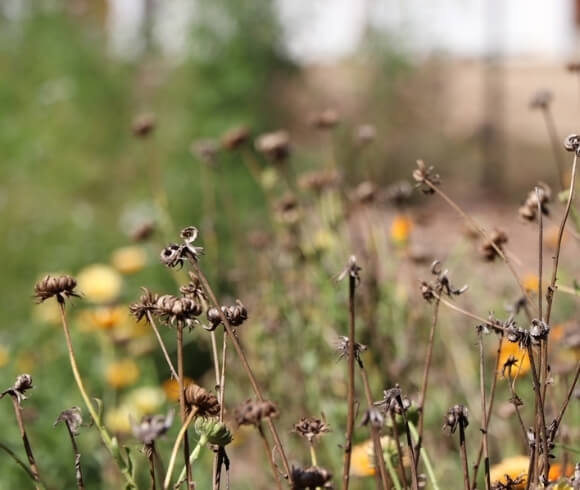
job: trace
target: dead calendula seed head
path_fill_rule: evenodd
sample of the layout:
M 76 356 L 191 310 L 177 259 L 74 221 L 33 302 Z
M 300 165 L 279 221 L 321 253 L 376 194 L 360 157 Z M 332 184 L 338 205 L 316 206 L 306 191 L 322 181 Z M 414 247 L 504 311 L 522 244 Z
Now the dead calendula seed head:
M 28 397 L 25 396 L 26 391 L 33 388 L 31 375 L 27 374 L 22 374 L 17 377 L 15 382 L 12 387 L 9 388 L 0 394 L 0 398 L 4 397 L 5 395 L 9 395 L 15 398 L 19 404 Z
M 369 181 L 363 181 L 350 193 L 350 197 L 353 202 L 357 204 L 364 205 L 370 204 L 375 201 L 378 191 L 376 186 L 373 182 Z
M 416 187 L 420 188 L 423 193 L 428 194 L 432 194 L 434 191 L 432 187 L 440 184 L 440 177 L 435 171 L 434 167 L 432 166 L 427 167 L 423 160 L 417 160 L 417 168 L 413 171 L 412 176 L 416 183 Z
M 189 272 L 190 279 L 189 283 L 185 285 L 180 287 L 180 292 L 183 297 L 189 298 L 195 301 L 200 304 L 202 304 L 207 301 L 207 296 L 199 278 L 193 273 Z
M 545 89 L 541 89 L 536 92 L 532 97 L 529 104 L 531 109 L 547 109 L 552 101 L 553 95 L 551 91 Z
M 172 425 L 174 413 L 172 409 L 165 415 L 144 415 L 139 423 L 137 423 L 131 419 L 132 432 L 135 437 L 146 445 L 150 445 L 157 439 L 166 433 Z
M 401 180 L 403 181 L 396 182 L 390 185 L 385 191 L 384 197 L 395 206 L 401 206 L 406 203 L 411 199 L 413 189 L 410 183 L 405 180 Z
M 256 139 L 255 144 L 256 149 L 260 152 L 263 153 L 274 162 L 282 162 L 286 160 L 290 153 L 290 137 L 288 132 L 284 130 L 280 130 L 274 132 L 262 134 Z
M 338 173 L 334 170 L 320 170 L 316 171 L 306 172 L 299 177 L 298 182 L 299 187 L 306 190 L 310 190 L 318 194 L 320 194 L 327 190 L 334 188 L 337 184 L 339 180 Z
M 155 230 L 155 225 L 151 222 L 144 222 L 135 227 L 130 233 L 130 237 L 133 241 L 138 242 L 143 242 L 147 240 L 154 234 Z
M 538 210 L 538 204 L 543 215 L 548 215 L 549 213 L 548 205 L 552 198 L 552 193 L 550 187 L 546 184 L 542 182 L 539 182 L 534 189 L 529 192 L 525 202 L 519 209 L 519 213 L 521 217 L 529 221 L 533 221 L 537 218 Z
M 381 428 L 384 424 L 384 415 L 382 411 L 374 406 L 372 406 L 366 410 L 362 420 L 360 424 L 364 426 L 369 425 L 372 427 Z
M 214 307 L 207 310 L 207 317 L 209 324 L 205 329 L 209 331 L 215 330 L 222 322 L 222 315 L 227 320 L 232 327 L 237 327 L 243 324 L 248 317 L 248 313 L 246 307 L 238 298 L 235 305 L 229 306 L 221 306 L 221 311 Z
M 322 468 L 315 466 L 304 468 L 292 466 L 291 474 L 292 482 L 292 489 L 313 489 L 318 487 L 327 488 L 332 488 L 331 479 L 332 481 L 332 474 L 328 471 Z
M 445 421 L 443 426 L 443 430 L 448 432 L 451 434 L 455 433 L 456 430 L 459 425 L 463 425 L 463 428 L 467 427 L 469 423 L 468 419 L 469 413 L 468 409 L 462 405 L 455 405 L 449 409 L 445 417 Z
M 312 114 L 309 118 L 309 122 L 314 128 L 319 129 L 326 130 L 334 128 L 340 122 L 338 112 L 332 108 L 328 108 L 318 113 Z
M 158 294 L 155 294 L 146 288 L 142 288 L 143 293 L 137 302 L 134 303 L 129 306 L 129 310 L 131 314 L 135 317 L 137 321 L 141 321 L 142 319 L 147 317 L 147 313 L 156 314 L 157 312 L 157 303 L 159 298 Z
M 564 146 L 565 150 L 571 152 L 575 152 L 578 156 L 580 153 L 580 136 L 576 134 L 570 134 L 565 138 L 564 142 Z
M 39 303 L 54 296 L 55 296 L 59 303 L 64 304 L 66 297 L 80 297 L 78 293 L 74 290 L 77 284 L 75 279 L 69 275 L 53 276 L 47 275 L 35 285 L 34 291 L 34 295 L 37 299 Z
M 69 429 L 75 436 L 79 434 L 79 430 L 82 425 L 82 413 L 80 407 L 74 406 L 69 409 L 64 410 L 60 413 L 55 422 L 52 426 L 56 426 L 59 423 L 65 423 Z
M 339 273 L 337 277 L 337 281 L 340 281 L 347 277 L 353 278 L 357 284 L 360 283 L 360 271 L 363 269 L 358 265 L 357 260 L 355 255 L 350 255 L 349 259 L 345 268 Z
M 154 114 L 150 113 L 145 113 L 147 114 L 142 114 L 136 117 L 133 122 L 132 127 L 133 134 L 138 137 L 144 138 L 150 135 L 155 128 L 156 124 L 156 119 Z
M 348 337 L 344 336 L 339 336 L 336 345 L 336 349 L 339 355 L 339 359 L 348 358 L 349 354 L 350 345 L 350 341 Z M 359 343 L 355 341 L 354 348 L 354 353 L 356 361 L 362 366 L 361 354 L 367 350 L 367 346 Z
M 197 408 L 197 414 L 202 417 L 215 416 L 219 414 L 220 410 L 220 405 L 216 396 L 203 388 L 191 382 L 185 389 L 185 402 L 189 412 L 193 407 Z
M 225 149 L 231 150 L 235 150 L 241 147 L 248 141 L 250 136 L 250 132 L 248 128 L 244 126 L 241 126 L 230 129 L 221 137 L 222 145 Z
M 259 425 L 263 418 L 277 417 L 279 413 L 275 404 L 268 400 L 260 401 L 248 400 L 237 407 L 234 412 L 234 417 L 238 426 L 247 425 Z
M 190 298 L 178 297 L 171 295 L 162 295 L 157 299 L 156 306 L 156 312 L 166 324 L 171 326 L 176 325 L 192 328 L 197 322 L 196 318 L 203 312 L 202 306 L 198 303 Z
M 485 241 L 481 246 L 480 251 L 483 258 L 487 261 L 494 261 L 499 255 L 498 250 L 503 251 L 503 245 L 508 242 L 508 238 L 506 233 L 501 230 L 495 229 L 490 235 L 488 240 Z
M 330 432 L 330 427 L 323 418 L 322 419 L 311 417 L 303 417 L 294 426 L 293 431 L 299 434 L 300 436 L 305 438 L 311 443 L 320 437 L 325 433 Z

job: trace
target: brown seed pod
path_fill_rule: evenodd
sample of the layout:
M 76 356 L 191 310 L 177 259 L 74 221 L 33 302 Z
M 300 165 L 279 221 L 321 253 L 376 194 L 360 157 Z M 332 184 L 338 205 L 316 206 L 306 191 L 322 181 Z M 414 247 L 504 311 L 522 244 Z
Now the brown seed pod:
M 230 129 L 221 137 L 222 145 L 225 149 L 231 150 L 235 150 L 241 147 L 248 141 L 250 136 L 250 132 L 248 128 L 244 126 L 241 126 Z
M 264 134 L 258 137 L 255 142 L 255 146 L 258 151 L 263 153 L 275 162 L 282 162 L 286 160 L 290 153 L 290 137 L 288 132 L 284 130 L 280 130 L 278 131 Z
M 217 397 L 203 388 L 191 382 L 185 389 L 185 401 L 189 412 L 195 406 L 197 409 L 197 414 L 202 417 L 219 415 L 220 409 L 220 405 Z
M 156 119 L 154 114 L 150 113 L 146 113 L 137 116 L 134 120 L 132 125 L 132 129 L 133 133 L 136 137 L 145 138 L 152 133 L 156 126 Z
M 65 302 L 65 297 L 80 297 L 78 293 L 74 290 L 77 284 L 75 279 L 69 275 L 53 276 L 48 275 L 36 284 L 34 289 L 35 293 L 34 295 L 40 303 L 53 296 L 56 296 L 58 302 L 62 304 Z

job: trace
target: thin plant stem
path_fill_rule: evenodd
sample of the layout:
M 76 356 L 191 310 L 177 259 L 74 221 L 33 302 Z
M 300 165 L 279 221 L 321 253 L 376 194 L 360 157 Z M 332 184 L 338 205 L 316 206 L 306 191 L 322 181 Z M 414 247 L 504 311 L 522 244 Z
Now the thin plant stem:
M 22 415 L 22 409 L 20 405 L 16 396 L 11 395 L 15 416 L 16 417 L 20 433 L 28 460 L 30 468 L 30 472 L 38 488 L 38 483 L 40 482 L 39 471 L 29 441 L 25 427 L 24 422 Z
M 388 481 L 382 445 L 378 428 L 371 424 L 371 431 L 373 443 L 373 447 L 376 467 L 379 469 L 378 474 L 380 477 L 380 481 L 383 489 L 388 490 L 390 487 Z M 366 400 L 369 409 L 373 408 L 373 402 L 367 373 L 362 360 L 358 362 L 363 383 Z
M 424 367 L 422 387 L 419 402 L 418 439 L 416 447 L 417 460 L 416 461 L 418 465 L 422 445 L 424 424 L 424 409 L 426 398 L 431 364 L 435 333 L 438 319 L 439 305 L 439 298 L 434 301 L 432 320 Z
M 499 339 L 496 355 L 495 370 L 491 388 L 490 391 L 490 399 L 487 411 L 486 427 L 483 429 L 487 431 L 489 425 L 495 399 L 497 380 L 499 369 L 499 361 L 504 339 L 502 334 Z M 477 485 L 477 476 L 479 467 L 483 453 L 483 438 L 481 439 L 478 456 L 474 465 L 474 471 L 472 483 L 472 489 L 475 489 Z
M 403 423 L 405 427 L 405 431 L 410 454 L 411 456 L 411 460 L 410 467 L 411 465 L 412 489 L 415 490 L 419 490 L 417 470 L 416 457 L 414 450 L 414 447 L 409 426 L 410 425 L 407 417 L 401 396 L 399 395 L 396 399 L 400 409 L 402 418 L 403 418 Z
M 397 425 L 396 419 L 393 411 L 389 411 L 391 419 L 393 426 L 393 433 L 398 456 L 399 467 L 404 487 L 407 488 L 409 487 L 403 461 L 404 454 L 401 445 Z
M 75 474 L 76 483 L 79 490 L 84 490 L 84 480 L 81 466 L 80 461 L 81 455 L 77 445 L 75 435 L 68 421 L 64 421 L 70 438 L 74 456 Z M 155 490 L 155 488 L 152 489 Z
M 403 490 L 403 488 L 400 483 L 398 478 L 397 473 L 390 459 L 391 458 L 385 458 L 385 463 L 390 476 L 394 486 L 396 490 Z
M 112 439 L 103 425 L 100 417 L 95 410 L 95 408 L 88 395 L 78 368 L 70 334 L 67 322 L 64 302 L 59 302 L 61 321 L 62 324 L 72 372 L 79 391 L 99 433 L 103 442 L 115 460 L 125 479 L 128 488 L 138 488 L 127 461 L 123 457 L 117 446 L 117 441 Z
M 528 355 L 531 365 L 532 377 L 534 384 L 534 390 L 536 395 L 537 405 L 537 411 L 536 418 L 539 414 L 539 422 L 542 439 L 544 458 L 544 465 L 543 472 L 546 480 L 549 472 L 549 456 L 547 434 L 543 400 L 542 395 L 542 391 L 536 368 L 533 352 L 531 345 L 527 346 Z M 539 457 L 538 462 L 539 464 Z
M 421 457 L 422 457 L 428 477 L 431 484 L 432 490 L 440 490 L 438 484 L 432 464 L 426 451 L 422 451 Z M 408 424 L 409 429 L 413 435 L 414 438 L 418 440 L 418 434 L 417 430 L 413 424 L 410 421 Z
M 187 426 L 190 424 L 185 424 L 186 418 L 186 408 L 185 395 L 184 376 L 183 353 L 183 325 L 177 325 L 177 344 L 178 366 L 178 378 L 180 398 L 180 414 L 183 425 L 183 433 L 182 437 L 184 450 L 184 463 L 186 468 L 187 486 L 190 490 L 194 488 L 192 470 L 189 461 L 189 456 L 190 452 L 189 447 L 189 442 L 187 432 Z
M 156 490 L 156 484 L 155 461 L 155 453 L 154 442 L 145 446 L 145 451 L 148 461 L 149 467 L 149 471 L 151 482 L 151 490 Z
M 282 484 L 278 470 L 275 464 L 273 459 L 272 450 L 264 432 L 263 427 L 261 421 L 257 425 L 258 431 L 263 442 L 265 453 L 266 451 L 266 456 L 270 465 L 272 472 L 276 482 L 276 486 L 278 490 L 282 490 Z
M 489 453 L 488 449 L 487 428 L 488 426 L 487 421 L 487 417 L 485 387 L 485 369 L 484 354 L 482 333 L 481 330 L 478 334 L 479 340 L 480 374 L 480 387 L 481 401 L 482 423 L 482 434 L 483 444 L 484 460 L 485 482 L 485 486 L 486 490 L 491 490 L 490 473 Z
M 439 296 L 434 294 L 436 298 L 440 300 L 441 303 L 450 309 L 472 319 L 482 323 L 495 329 L 505 332 L 506 328 L 498 322 L 489 320 L 463 309 Z
M 543 262 L 543 214 L 541 206 L 540 191 L 537 186 L 535 190 L 537 199 L 538 229 L 538 310 L 539 318 L 543 320 L 542 309 L 543 300 L 542 293 Z
M 465 437 L 465 430 L 463 422 L 459 422 L 459 426 L 460 448 L 463 471 L 465 490 L 470 490 L 470 486 L 469 471 L 467 453 Z
M 170 484 L 171 478 L 176 461 L 179 447 L 182 441 L 185 437 L 189 426 L 197 414 L 198 409 L 195 405 L 185 419 L 173 445 L 169 462 L 163 485 L 164 490 L 168 489 Z M 187 462 L 185 466 L 186 472 L 189 465 L 191 468 L 190 456 L 188 453 Z
M 192 263 L 194 270 L 200 279 L 204 288 L 209 296 L 212 303 L 218 310 L 227 333 L 231 339 L 237 354 L 248 377 L 253 390 L 259 401 L 264 401 L 264 397 L 251 368 L 244 352 L 237 338 L 234 334 L 233 329 L 229 321 L 223 313 L 212 288 L 196 263 Z M 291 477 L 291 469 L 277 430 L 272 420 L 268 417 L 267 424 L 269 429 L 272 434 L 278 452 L 280 456 L 290 484 L 292 484 Z
M 165 345 L 165 344 L 156 325 L 153 317 L 149 311 L 146 312 L 147 319 L 154 332 L 160 347 L 162 351 L 173 378 L 174 379 L 178 380 L 179 377 L 174 367 Z
M 546 106 L 542 111 L 549 136 L 557 169 L 559 181 L 562 188 L 565 188 L 567 184 L 565 180 L 564 165 L 561 156 L 561 149 L 553 116 L 549 106 Z
M 214 367 L 215 379 L 216 387 L 219 391 L 220 411 L 220 421 L 223 421 L 223 395 L 222 397 L 223 388 L 220 379 L 220 368 L 217 347 L 217 341 L 215 331 L 211 331 L 211 336 L 212 355 Z M 218 469 L 219 453 L 214 453 L 212 474 L 213 476 L 213 490 L 219 490 L 221 480 L 219 474 L 222 468 Z
M 355 368 L 355 298 L 356 278 L 353 274 L 349 274 L 349 332 L 348 355 L 348 371 L 347 419 L 344 451 L 343 474 L 343 489 L 348 490 L 350 481 L 350 471 L 352 444 L 352 440 L 354 425 L 355 395 L 354 366 Z
M 469 215 L 454 201 L 444 192 L 428 180 L 423 181 L 448 204 L 474 228 L 485 240 L 489 242 L 494 250 L 507 266 L 517 283 L 522 293 L 528 300 L 531 305 L 532 303 L 529 294 L 523 284 L 522 280 L 508 257 L 508 254 L 506 253 L 491 240 L 487 233 L 477 221 Z
M 555 439 L 556 435 L 573 394 L 577 383 L 580 376 L 580 362 L 579 360 L 576 370 L 574 378 L 570 386 L 566 397 L 558 415 L 555 421 L 554 429 L 551 435 L 552 443 Z
M 1 442 L 0 443 L 0 449 L 4 450 L 28 475 L 35 483 L 37 488 L 43 488 L 46 486 L 42 484 L 36 480 L 35 476 L 25 462 L 20 459 L 12 450 Z
M 515 402 L 518 398 L 514 386 L 515 382 L 515 378 L 513 378 L 511 374 L 511 369 L 508 375 L 509 381 L 509 386 L 512 397 L 513 403 L 523 436 L 526 446 L 528 442 L 527 437 L 527 433 L 526 429 L 521 413 L 518 403 Z
M 536 450 L 536 444 L 534 443 L 531 447 L 531 451 L 529 463 L 528 468 L 526 486 L 526 490 L 530 490 L 534 474 L 535 460 L 537 451 Z

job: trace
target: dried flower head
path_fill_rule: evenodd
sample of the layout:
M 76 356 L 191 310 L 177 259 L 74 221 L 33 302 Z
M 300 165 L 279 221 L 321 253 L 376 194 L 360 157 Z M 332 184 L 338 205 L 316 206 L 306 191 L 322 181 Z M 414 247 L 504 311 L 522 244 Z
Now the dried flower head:
M 298 182 L 299 187 L 306 190 L 310 190 L 318 194 L 320 194 L 327 190 L 334 188 L 337 184 L 339 180 L 339 174 L 333 169 L 329 170 L 325 170 L 306 172 L 299 177 Z
M 144 138 L 150 135 L 155 128 L 156 124 L 156 118 L 154 114 L 151 113 L 139 114 L 133 121 L 132 126 L 132 131 L 135 136 L 139 137 Z
M 575 134 L 570 134 L 565 138 L 564 143 L 564 147 L 567 151 L 576 153 L 576 155 L 580 155 L 580 136 Z
M 312 443 L 324 434 L 330 431 L 330 427 L 324 418 L 321 419 L 312 417 L 303 417 L 294 426 L 293 431 L 297 433 L 302 437 L 306 438 L 310 444 Z
M 216 396 L 203 388 L 191 382 L 185 389 L 185 396 L 184 396 L 188 411 L 195 407 L 197 408 L 197 414 L 202 417 L 213 416 L 219 415 L 220 409 L 220 405 Z
M 402 392 L 398 384 L 395 387 L 385 390 L 383 400 L 374 402 L 374 406 L 382 408 L 386 414 L 391 411 L 394 413 L 401 414 L 407 411 L 411 406 L 411 402 L 407 397 L 403 397 Z
M 354 138 L 355 143 L 361 145 L 368 144 L 376 139 L 377 132 L 376 127 L 370 124 L 362 124 L 357 127 L 355 131 Z
M 292 490 L 323 488 L 332 488 L 332 474 L 328 471 L 322 468 L 315 466 L 304 468 L 292 466 L 291 474 L 292 484 Z
M 182 296 L 193 300 L 199 304 L 204 304 L 207 300 L 207 296 L 199 278 L 192 272 L 190 270 L 189 274 L 190 280 L 186 285 L 180 287 L 180 292 Z
M 451 434 L 455 433 L 457 427 L 461 425 L 465 429 L 469 424 L 469 411 L 465 406 L 461 405 L 455 405 L 449 409 L 445 417 L 445 421 L 443 426 L 443 430 L 448 432 Z
M 494 229 L 490 235 L 488 240 L 484 241 L 480 248 L 480 252 L 482 256 L 485 260 L 490 262 L 496 260 L 494 259 L 499 256 L 497 249 L 503 252 L 503 245 L 508 242 L 508 238 L 506 233 L 502 230 Z
M 350 255 L 349 259 L 345 268 L 339 273 L 337 277 L 337 281 L 340 281 L 347 277 L 347 276 L 354 279 L 356 284 L 360 283 L 360 271 L 363 269 L 358 265 L 357 260 L 355 255 Z
M 66 424 L 71 433 L 75 436 L 79 434 L 79 430 L 83 422 L 82 417 L 82 413 L 81 408 L 77 406 L 74 406 L 69 409 L 63 410 L 59 415 L 53 425 L 53 427 L 62 422 Z
M 384 413 L 380 410 L 374 406 L 368 408 L 365 412 L 361 422 L 363 426 L 369 425 L 373 427 L 380 428 L 384 425 Z
M 65 297 L 80 297 L 78 293 L 74 290 L 77 284 L 76 280 L 72 277 L 67 275 L 55 276 L 46 275 L 43 279 L 36 283 L 34 290 L 35 294 L 34 295 L 40 303 L 54 296 L 60 304 L 64 304 L 65 300 Z
M 221 138 L 222 142 L 222 146 L 226 149 L 231 150 L 235 150 L 241 147 L 248 141 L 250 136 L 250 132 L 248 128 L 244 126 L 241 126 L 230 129 Z
M 339 359 L 348 358 L 349 354 L 350 342 L 349 338 L 345 336 L 339 336 L 336 345 L 336 349 L 339 355 Z M 367 350 L 367 346 L 359 343 L 355 341 L 354 348 L 354 355 L 356 360 L 358 364 L 362 367 L 362 363 L 361 354 Z
M 531 326 L 529 332 L 530 337 L 533 345 L 540 345 L 541 341 L 545 341 L 548 337 L 550 331 L 550 327 L 542 320 L 536 319 L 532 319 Z
M 138 322 L 147 317 L 147 313 L 156 314 L 158 310 L 157 303 L 159 299 L 159 295 L 153 293 L 148 289 L 143 287 L 142 289 L 143 293 L 140 297 L 138 301 L 130 305 L 129 308 L 130 313 L 135 317 Z
M 417 167 L 412 174 L 413 178 L 416 182 L 416 187 L 420 188 L 423 193 L 427 194 L 431 194 L 434 192 L 433 187 L 440 184 L 440 177 L 435 171 L 433 166 L 426 166 L 423 160 L 417 160 Z
M 288 132 L 284 130 L 280 130 L 274 132 L 262 134 L 256 139 L 255 144 L 256 149 L 260 152 L 263 153 L 274 162 L 282 162 L 286 160 L 290 153 L 290 137 Z
M 137 423 L 131 418 L 131 424 L 133 435 L 139 440 L 146 445 L 150 445 L 157 439 L 166 433 L 172 425 L 174 413 L 173 410 L 169 410 L 167 415 L 144 415 L 139 423 Z
M 385 191 L 384 197 L 395 206 L 401 206 L 410 200 L 412 195 L 412 187 L 410 183 L 406 180 L 402 180 L 394 183 L 389 186 Z
M 17 377 L 15 382 L 12 387 L 9 388 L 0 394 L 0 398 L 4 397 L 5 395 L 9 395 L 15 398 L 19 404 L 24 400 L 28 398 L 25 395 L 26 391 L 33 388 L 31 376 L 28 374 L 22 374 Z
M 211 331 L 215 330 L 222 322 L 222 314 L 232 327 L 236 327 L 242 325 L 248 317 L 248 313 L 246 308 L 242 302 L 238 299 L 236 299 L 236 304 L 231 306 L 221 306 L 221 311 L 214 307 L 207 310 L 207 318 L 210 326 L 204 326 L 205 329 Z
M 300 219 L 302 214 L 299 202 L 294 194 L 288 193 L 274 203 L 274 207 L 278 221 L 285 224 L 290 225 L 297 223 Z
M 350 194 L 350 198 L 353 202 L 358 204 L 365 205 L 369 204 L 375 201 L 377 194 L 377 187 L 373 182 L 369 181 L 362 181 Z
M 261 401 L 247 400 L 236 408 L 234 412 L 234 417 L 238 426 L 247 425 L 251 425 L 258 426 L 263 418 L 277 417 L 279 413 L 275 404 L 271 401 L 267 400 Z
M 553 99 L 553 95 L 551 91 L 545 89 L 541 89 L 536 92 L 532 97 L 529 104 L 531 109 L 541 109 L 543 110 L 548 108 Z
M 550 187 L 546 184 L 540 181 L 533 190 L 529 192 L 525 202 L 519 209 L 519 213 L 521 217 L 529 221 L 533 221 L 537 218 L 538 206 L 539 204 L 542 214 L 549 215 L 548 205 L 552 198 L 552 193 Z
M 328 108 L 318 113 L 312 114 L 309 118 L 309 123 L 317 129 L 327 130 L 333 128 L 340 122 L 338 112 L 332 108 Z
M 192 328 L 197 322 L 197 318 L 203 311 L 202 305 L 189 298 L 182 297 L 178 297 L 171 295 L 162 295 L 157 299 L 156 306 L 156 312 L 165 323 L 171 326 L 176 325 Z
M 439 260 L 434 260 L 431 265 L 431 273 L 436 277 L 429 283 L 423 280 L 421 283 L 421 292 L 424 299 L 430 303 L 442 294 L 451 297 L 460 295 L 467 291 L 468 287 L 466 284 L 460 288 L 456 288 L 452 285 L 448 276 L 448 269 L 443 270 Z
M 217 142 L 213 140 L 209 139 L 201 139 L 193 142 L 190 147 L 190 150 L 194 157 L 196 157 L 203 162 L 209 165 L 213 165 L 216 163 L 216 159 L 219 150 L 219 146 Z
M 193 242 L 197 239 L 198 231 L 196 227 L 190 226 L 183 229 L 180 235 L 184 242 L 180 245 L 174 244 L 170 244 L 161 251 L 160 256 L 161 262 L 168 267 L 172 268 L 179 267 L 183 267 L 184 262 L 188 260 L 193 262 L 197 262 L 203 253 L 203 247 L 198 247 L 193 245 Z
M 155 231 L 155 225 L 151 222 L 144 222 L 135 227 L 131 232 L 130 236 L 133 241 L 138 242 L 142 242 L 148 240 L 152 236 Z

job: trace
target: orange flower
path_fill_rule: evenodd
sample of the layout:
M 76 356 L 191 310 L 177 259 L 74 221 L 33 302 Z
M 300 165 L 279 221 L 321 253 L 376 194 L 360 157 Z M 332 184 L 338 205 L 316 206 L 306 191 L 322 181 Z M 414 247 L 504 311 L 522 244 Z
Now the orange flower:
M 114 388 L 117 389 L 123 388 L 133 384 L 137 381 L 140 373 L 138 366 L 132 359 L 124 359 L 110 363 L 106 370 L 106 379 L 108 384 Z
M 390 232 L 390 236 L 393 242 L 400 245 L 404 245 L 408 242 L 413 226 L 412 220 L 407 216 L 401 215 L 397 215 L 394 219 L 391 225 Z
M 98 307 L 92 310 L 87 313 L 87 318 L 91 323 L 95 327 L 98 329 L 109 330 L 117 326 L 124 320 L 127 315 L 122 307 Z
M 168 400 L 176 402 L 179 400 L 179 384 L 177 380 L 170 378 L 163 382 L 162 387 Z M 194 381 L 188 377 L 184 377 L 184 387 L 186 387 Z
M 555 464 L 551 464 L 549 473 L 548 477 L 551 482 L 558 481 L 560 478 L 573 476 L 574 471 L 574 467 L 571 463 L 566 465 L 566 471 L 564 472 L 562 464 L 558 463 L 553 463 Z
M 520 348 L 518 344 L 510 342 L 504 340 L 500 353 L 498 365 L 499 367 L 497 374 L 498 377 L 504 376 L 507 377 L 511 374 L 515 378 L 518 374 L 522 375 L 526 373 L 530 370 L 530 361 L 526 350 Z M 510 358 L 514 358 L 516 362 L 512 365 L 509 365 L 505 370 L 504 367 Z
M 509 487 L 515 490 L 524 490 L 526 485 L 527 475 L 529 463 L 529 458 L 526 456 L 516 456 L 505 459 L 498 464 L 491 467 L 490 472 L 490 478 L 492 486 L 501 483 L 507 486 L 508 480 L 507 476 L 513 481 L 519 482 L 514 486 Z
M 533 292 L 537 293 L 539 289 L 539 279 L 537 275 L 533 274 L 528 274 L 528 275 L 524 277 L 523 282 L 524 289 L 529 292 Z

